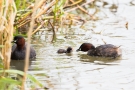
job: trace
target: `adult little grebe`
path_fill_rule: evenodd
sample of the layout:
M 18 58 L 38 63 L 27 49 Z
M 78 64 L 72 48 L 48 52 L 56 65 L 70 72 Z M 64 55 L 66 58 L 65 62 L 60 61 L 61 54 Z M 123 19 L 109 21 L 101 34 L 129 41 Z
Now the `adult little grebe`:
M 17 35 L 19 36 L 15 36 L 12 42 L 15 43 L 12 47 L 11 58 L 13 60 L 24 60 L 25 59 L 26 51 L 26 47 L 27 49 L 26 45 L 25 40 L 23 36 Z M 30 47 L 30 54 L 29 58 L 32 59 L 34 59 L 36 57 L 36 53 L 33 47 Z
M 110 57 L 114 57 L 114 58 L 122 55 L 122 51 L 121 51 L 120 47 L 117 47 L 111 44 L 109 44 L 101 45 L 95 48 L 95 46 L 94 46 L 90 43 L 83 43 L 77 51 L 88 51 L 87 55 L 92 56 L 97 56 Z

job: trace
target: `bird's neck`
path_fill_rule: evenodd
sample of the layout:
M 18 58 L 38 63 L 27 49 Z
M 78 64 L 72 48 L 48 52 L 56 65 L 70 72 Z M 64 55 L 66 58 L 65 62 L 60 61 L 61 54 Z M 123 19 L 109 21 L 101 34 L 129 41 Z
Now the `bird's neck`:
M 25 45 L 17 45 L 17 49 L 20 50 L 21 50 L 25 49 Z

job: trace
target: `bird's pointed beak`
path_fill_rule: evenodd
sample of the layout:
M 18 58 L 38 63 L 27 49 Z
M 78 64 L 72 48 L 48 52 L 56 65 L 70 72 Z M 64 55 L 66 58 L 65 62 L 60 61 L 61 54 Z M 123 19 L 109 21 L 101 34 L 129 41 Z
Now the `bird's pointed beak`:
M 15 40 L 11 41 L 11 43 L 16 43 L 17 41 L 18 40 Z

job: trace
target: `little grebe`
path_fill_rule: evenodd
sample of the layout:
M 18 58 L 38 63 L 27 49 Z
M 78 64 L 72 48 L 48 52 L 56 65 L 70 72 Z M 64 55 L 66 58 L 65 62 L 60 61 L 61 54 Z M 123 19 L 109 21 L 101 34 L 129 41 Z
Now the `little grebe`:
M 11 58 L 13 60 L 24 60 L 25 59 L 26 51 L 26 47 L 27 49 L 26 45 L 25 40 L 23 36 L 17 35 L 19 36 L 15 36 L 12 42 L 15 43 L 12 47 Z M 36 57 L 36 53 L 33 47 L 30 47 L 30 54 L 29 58 L 32 59 L 34 59 Z
M 63 49 L 60 49 L 56 52 L 60 54 L 63 53 L 71 53 L 73 49 L 71 48 L 73 47 L 68 47 L 67 50 Z

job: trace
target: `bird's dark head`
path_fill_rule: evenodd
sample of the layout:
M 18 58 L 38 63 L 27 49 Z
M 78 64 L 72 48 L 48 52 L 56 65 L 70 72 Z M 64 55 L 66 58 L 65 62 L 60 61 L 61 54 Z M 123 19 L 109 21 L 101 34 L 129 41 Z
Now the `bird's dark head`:
M 95 49 L 95 46 L 93 44 L 89 43 L 84 43 L 79 47 L 80 48 L 75 51 L 84 51 L 85 52 L 91 49 Z
M 66 53 L 71 53 L 73 49 L 71 48 L 73 47 L 68 47 L 66 51 Z
M 25 40 L 23 36 L 17 35 L 19 36 L 15 36 L 12 42 L 12 43 L 16 43 L 18 47 L 22 48 L 22 46 L 23 48 L 25 44 Z

